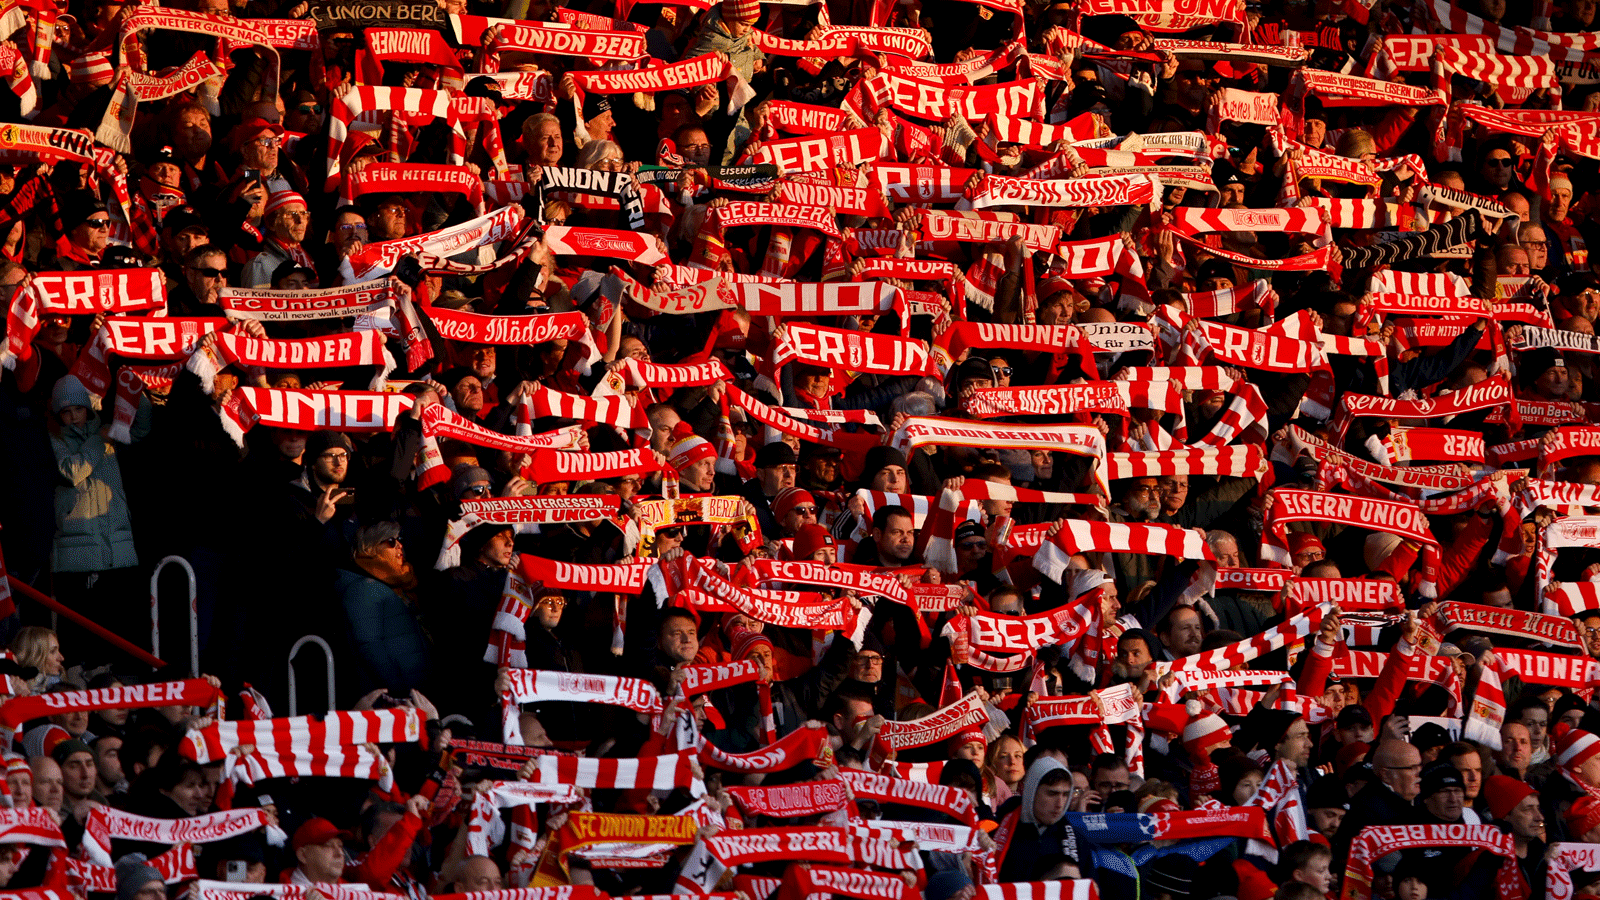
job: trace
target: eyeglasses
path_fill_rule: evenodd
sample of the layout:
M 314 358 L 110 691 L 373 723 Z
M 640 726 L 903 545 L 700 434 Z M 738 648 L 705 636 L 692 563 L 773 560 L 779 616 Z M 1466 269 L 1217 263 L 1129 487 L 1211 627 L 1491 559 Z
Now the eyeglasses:
M 282 142 L 281 138 L 275 137 L 262 137 L 251 140 L 247 143 L 253 144 L 265 149 L 272 149 L 282 147 Z
M 965 552 L 979 551 L 986 550 L 988 545 L 986 541 L 980 540 L 964 542 L 956 546 L 957 550 Z
M 296 107 L 297 111 L 303 114 L 318 115 L 323 112 L 323 107 L 319 104 L 312 104 L 310 105 L 301 105 Z
M 818 510 L 816 506 L 796 506 L 790 510 L 799 515 L 813 517 L 817 516 Z
M 89 219 L 82 223 L 93 229 L 105 229 L 109 228 L 110 223 L 109 219 Z
M 1013 372 L 1013 368 L 1009 366 L 991 366 L 992 371 L 996 377 L 1009 377 Z
M 856 657 L 856 661 L 869 665 L 882 665 L 884 656 L 874 654 L 870 655 L 866 654 L 861 654 Z
M 348 223 L 337 226 L 336 230 L 341 233 L 355 233 L 364 234 L 368 233 L 368 226 L 363 223 Z
M 309 213 L 304 210 L 280 210 L 280 216 L 296 222 L 305 221 L 309 220 Z
M 1499 168 L 1509 168 L 1514 165 L 1514 161 L 1508 157 L 1504 158 L 1492 158 L 1485 160 L 1485 164 Z
M 558 609 L 564 608 L 566 602 L 564 598 L 552 596 L 541 597 L 535 604 L 535 607 L 546 607 Z
M 350 454 L 345 451 L 328 451 L 321 454 L 318 458 L 321 460 L 333 462 L 343 462 L 349 460 Z
M 220 278 L 225 274 L 225 270 L 216 268 L 191 266 L 188 269 L 206 278 Z
M 68 327 L 71 321 L 69 317 L 53 316 L 44 319 L 44 324 L 48 326 L 61 327 Z

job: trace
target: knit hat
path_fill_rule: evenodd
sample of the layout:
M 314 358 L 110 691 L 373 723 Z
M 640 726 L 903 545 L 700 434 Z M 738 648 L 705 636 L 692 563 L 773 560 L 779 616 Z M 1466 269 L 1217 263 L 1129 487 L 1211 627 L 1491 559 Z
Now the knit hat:
M 1402 542 L 1402 537 L 1388 532 L 1376 531 L 1369 534 L 1366 538 L 1363 545 L 1363 556 L 1367 569 L 1371 572 L 1377 572 Z
M 1589 831 L 1600 825 L 1600 801 L 1588 796 L 1581 796 L 1571 804 L 1564 816 L 1568 832 L 1574 840 L 1580 840 Z
M 980 727 L 972 726 L 959 731 L 948 740 L 947 747 L 949 753 L 953 754 L 966 744 L 974 742 L 987 745 L 987 741 Z
M 714 459 L 717 455 L 715 448 L 707 440 L 694 434 L 687 424 L 681 422 L 674 430 L 675 443 L 670 446 L 668 464 L 680 473 L 690 466 L 704 459 Z
M 819 525 L 811 524 L 802 527 L 797 533 L 793 543 L 792 551 L 792 558 L 798 560 L 806 560 L 819 550 L 831 547 L 837 549 L 837 541 L 827 529 Z
M 154 882 L 160 884 L 165 891 L 165 881 L 160 871 L 148 864 L 148 858 L 142 853 L 130 853 L 115 862 L 116 892 L 117 900 L 133 900 L 141 890 Z
M 885 445 L 875 445 L 864 454 L 862 469 L 862 484 L 866 486 L 878 472 L 887 467 L 892 466 L 907 467 L 907 460 L 905 454 L 897 448 Z
M 491 481 L 489 473 L 482 467 L 470 465 L 458 465 L 452 475 L 450 483 L 451 495 L 459 500 L 470 487 L 477 483 Z
M 114 75 L 114 70 L 111 64 L 109 51 L 87 53 L 68 61 L 69 82 L 73 84 L 94 84 L 110 82 Z
M 724 0 L 722 7 L 722 17 L 724 21 L 753 22 L 760 17 L 760 0 Z
M 1307 791 L 1306 809 L 1337 809 L 1348 810 L 1350 805 L 1348 792 L 1337 778 L 1318 778 Z
M 1574 185 L 1567 175 L 1560 173 L 1552 173 L 1549 177 L 1548 182 L 1549 188 L 1553 189 L 1559 186 L 1564 186 L 1569 191 L 1574 191 Z
M 973 885 L 970 877 L 960 869 L 947 869 L 934 872 L 928 876 L 926 886 L 923 891 L 924 900 L 949 900 L 965 888 Z
M 1557 764 L 1570 770 L 1575 770 L 1600 753 L 1600 738 L 1590 732 L 1568 727 L 1563 730 L 1563 726 L 1558 726 L 1559 735 L 1553 750 Z
M 50 409 L 52 414 L 59 414 L 63 409 L 73 406 L 81 406 L 86 408 L 90 407 L 90 398 L 87 389 L 76 376 L 68 375 L 56 381 L 51 390 Z
M 1216 714 L 1206 712 L 1198 701 L 1190 700 L 1187 705 L 1190 718 L 1182 730 L 1182 741 L 1191 758 L 1193 765 L 1190 778 L 1191 791 L 1205 793 L 1217 790 L 1221 786 L 1217 768 L 1212 762 L 1209 755 L 1211 750 L 1227 745 L 1231 737 L 1231 727 Z
M 307 436 L 303 459 L 308 463 L 315 461 L 321 454 L 331 449 L 343 449 L 348 452 L 353 452 L 354 448 L 352 440 L 345 433 L 328 429 L 322 429 L 313 432 Z
M 803 489 L 795 487 L 789 487 L 780 491 L 771 503 L 771 509 L 774 517 L 780 519 L 798 505 L 808 503 L 814 506 L 817 505 L 815 499 L 811 493 Z
M 1464 783 L 1459 770 L 1447 762 L 1436 762 L 1425 769 L 1422 774 L 1421 779 L 1419 799 L 1425 799 L 1443 790 L 1454 787 L 1464 789 Z
M 70 739 L 70 734 L 60 726 L 52 723 L 33 727 L 22 736 L 22 746 L 27 757 L 50 756 L 55 747 L 63 741 Z
M 58 764 L 63 763 L 74 754 L 79 753 L 93 754 L 93 750 L 83 740 L 75 738 L 69 738 L 56 743 L 50 751 L 50 755 Z
M 264 214 L 268 214 L 290 203 L 300 203 L 303 207 L 307 206 L 305 199 L 298 192 L 290 190 L 270 192 L 264 210 Z
M 1535 789 L 1524 781 L 1505 775 L 1494 775 L 1484 780 L 1482 793 L 1487 802 L 1492 818 L 1496 820 L 1504 820 L 1523 799 L 1536 793 Z
M 756 468 L 769 468 L 782 465 L 795 465 L 797 461 L 795 451 L 788 443 L 781 441 L 774 441 L 763 446 L 756 452 L 754 464 Z
M 1180 853 L 1173 853 L 1158 858 L 1152 862 L 1143 874 L 1141 887 L 1152 893 L 1159 891 L 1170 894 L 1176 900 L 1187 900 L 1194 888 L 1194 881 L 1198 874 L 1198 864 L 1192 859 Z
M 585 97 L 583 111 L 584 121 L 591 121 L 612 110 L 611 104 L 608 97 L 603 94 L 591 93 Z
M 5 755 L 5 775 L 7 776 L 24 772 L 31 774 L 31 770 L 25 757 L 20 754 L 9 753 Z
M 773 651 L 772 642 L 764 634 L 748 630 L 744 630 L 734 638 L 730 648 L 730 654 L 734 660 L 743 660 L 748 658 L 750 653 L 760 645 L 765 645 L 770 655 Z
M 1308 532 L 1292 531 L 1287 534 L 1288 547 L 1291 555 L 1315 549 L 1326 551 L 1325 547 L 1318 536 Z

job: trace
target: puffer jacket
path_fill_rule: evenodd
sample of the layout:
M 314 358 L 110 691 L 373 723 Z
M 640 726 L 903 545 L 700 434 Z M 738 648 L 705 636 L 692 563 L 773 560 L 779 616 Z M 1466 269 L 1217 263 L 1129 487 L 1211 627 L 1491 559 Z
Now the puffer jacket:
M 756 61 L 764 56 L 753 44 L 749 33 L 737 38 L 733 37 L 723 22 L 719 8 L 710 11 L 685 56 L 686 59 L 709 53 L 720 52 L 727 54 L 734 68 L 747 83 L 754 77 L 754 68 Z
M 51 443 L 60 479 L 55 492 L 55 532 L 51 562 L 53 572 L 97 572 L 137 565 L 133 532 L 115 444 L 101 436 L 99 417 L 92 410 L 82 427 L 61 426 L 52 432 Z M 90 408 L 89 393 L 75 376 L 61 378 L 53 388 L 50 404 L 52 417 L 71 405 Z M 136 442 L 150 431 L 151 407 L 147 398 L 143 398 L 129 433 Z

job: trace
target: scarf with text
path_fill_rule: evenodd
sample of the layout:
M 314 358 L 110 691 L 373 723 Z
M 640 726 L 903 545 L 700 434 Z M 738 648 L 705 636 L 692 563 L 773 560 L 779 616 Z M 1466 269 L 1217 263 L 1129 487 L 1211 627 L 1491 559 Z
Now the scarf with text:
M 1491 824 L 1429 824 L 1409 826 L 1370 826 L 1361 830 L 1352 843 L 1340 895 L 1341 900 L 1368 900 L 1372 895 L 1373 861 L 1394 852 L 1413 848 L 1441 846 L 1474 848 L 1505 857 L 1496 880 L 1496 895 L 1511 900 L 1519 900 L 1528 896 L 1528 886 L 1519 866 L 1512 835 Z
M 198 346 L 184 365 L 199 377 L 202 389 L 208 393 L 212 391 L 216 374 L 229 365 L 250 366 L 269 368 L 336 368 L 352 366 L 374 366 L 378 368 L 369 385 L 370 390 L 381 391 L 396 363 L 385 347 L 382 333 L 368 330 L 301 339 L 263 339 L 220 330 L 212 347 Z
M 970 826 L 978 825 L 977 813 L 970 794 L 958 788 L 938 784 L 893 777 L 854 769 L 840 769 L 839 777 L 857 799 L 871 799 L 883 804 L 907 805 L 945 813 Z
M 1440 605 L 1430 623 L 1442 636 L 1458 628 L 1507 637 L 1531 638 L 1539 642 L 1583 650 L 1582 640 L 1575 625 L 1571 620 L 1556 616 L 1517 610 L 1510 610 L 1459 602 L 1448 602 Z
M 913 339 L 798 323 L 785 322 L 775 344 L 772 356 L 773 367 L 778 368 L 796 360 L 813 365 L 865 374 L 929 376 L 936 373 L 925 342 Z
M 257 807 L 220 812 L 174 820 L 150 818 L 97 804 L 90 812 L 85 822 L 82 849 L 90 861 L 102 866 L 112 866 L 111 839 L 128 839 L 160 844 L 209 843 L 224 840 L 259 829 L 278 830 L 270 824 L 266 813 Z
M 797 818 L 833 812 L 844 808 L 849 800 L 844 781 L 816 781 L 795 784 L 772 786 L 733 786 L 726 788 L 745 815 L 759 815 L 778 818 Z
M 813 865 L 808 863 L 794 862 L 789 867 L 775 900 L 808 900 L 813 897 L 841 896 L 869 900 L 921 900 L 921 891 L 896 873 L 879 873 L 847 868 Z
M 513 237 L 521 230 L 525 218 L 521 205 L 510 205 L 471 220 L 428 233 L 369 244 L 340 262 L 339 273 L 349 282 L 360 282 L 386 275 L 397 266 L 401 258 L 411 254 L 427 257 L 448 257 L 471 251 L 477 251 Z
M 154 269 L 83 272 L 43 272 L 32 274 L 14 295 L 8 312 L 6 345 L 0 348 L 0 364 L 12 369 L 16 362 L 29 360 L 33 353 L 32 340 L 37 334 L 44 315 L 92 315 L 100 313 L 123 313 L 163 308 L 166 303 L 165 287 Z
M 1459 391 L 1423 400 L 1398 400 L 1390 398 L 1356 394 L 1344 394 L 1335 423 L 1338 434 L 1337 443 L 1342 444 L 1346 430 L 1354 418 L 1364 416 L 1378 416 L 1388 418 L 1413 419 L 1446 418 L 1468 412 L 1506 405 L 1514 398 L 1509 384 L 1505 376 L 1497 376 Z
M 744 773 L 766 773 L 784 771 L 801 763 L 823 760 L 831 763 L 832 753 L 828 743 L 828 733 L 825 725 L 804 725 L 777 741 L 753 751 L 739 755 L 725 751 L 708 741 L 701 748 L 701 761 L 706 765 L 723 770 Z
M 924 717 L 912 720 L 887 722 L 880 728 L 876 742 L 879 747 L 894 751 L 925 746 L 945 740 L 961 731 L 977 726 L 988 725 L 991 715 L 976 693 L 970 693 L 956 701 Z
M 261 388 L 240 386 L 234 389 L 227 403 L 217 410 L 223 427 L 241 447 L 244 433 L 257 425 L 305 431 L 328 429 L 348 432 L 369 433 L 393 430 L 400 416 L 411 409 L 415 398 L 405 394 L 364 391 L 322 391 Z
M 1274 499 L 1265 520 L 1259 558 L 1286 566 L 1292 565 L 1287 543 L 1287 524 L 1304 521 L 1340 523 L 1354 527 L 1387 532 L 1437 550 L 1438 542 L 1429 531 L 1426 518 L 1415 504 L 1346 495 L 1329 494 L 1316 491 L 1279 489 L 1268 495 Z
M 728 115 L 735 115 L 756 95 L 727 57 L 709 53 L 674 63 L 632 70 L 572 72 L 577 89 L 573 95 L 574 107 L 581 113 L 586 92 L 609 94 L 620 93 L 656 93 L 706 85 L 721 81 L 726 83 L 729 99 L 726 109 Z
M 0 725 L 13 729 L 28 721 L 46 716 L 70 712 L 174 706 L 209 707 L 220 697 L 220 690 L 203 678 L 143 685 L 123 685 L 105 688 L 58 692 L 14 698 L 0 705 Z
M 1424 467 L 1404 467 L 1379 465 L 1340 450 L 1303 430 L 1299 426 L 1291 425 L 1281 442 L 1274 445 L 1273 460 L 1291 463 L 1302 453 L 1309 453 L 1323 469 L 1343 469 L 1367 479 L 1408 487 L 1421 488 L 1432 491 L 1448 491 L 1464 489 L 1473 485 L 1476 479 L 1469 475 L 1460 475 L 1456 466 Z
M 649 714 L 659 714 L 663 708 L 661 697 L 652 684 L 641 679 L 604 675 L 589 675 L 547 670 L 513 669 L 509 671 L 510 686 L 501 696 L 505 717 L 504 744 L 520 746 L 523 742 L 517 715 L 518 707 L 523 704 L 549 702 L 597 703 L 622 707 Z

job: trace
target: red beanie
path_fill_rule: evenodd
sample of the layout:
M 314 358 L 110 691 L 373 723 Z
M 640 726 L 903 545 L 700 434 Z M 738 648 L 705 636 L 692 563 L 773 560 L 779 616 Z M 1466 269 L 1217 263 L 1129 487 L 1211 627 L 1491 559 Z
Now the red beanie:
M 812 494 L 804 489 L 793 487 L 783 489 L 776 495 L 771 503 L 771 511 L 775 519 L 780 519 L 796 506 L 805 503 L 815 506 L 816 502 Z
M 1494 775 L 1485 780 L 1482 792 L 1487 801 L 1492 818 L 1496 820 L 1503 820 L 1525 798 L 1536 793 L 1532 787 L 1519 779 L 1503 775 Z
M 1568 831 L 1574 840 L 1581 840 L 1584 834 L 1600 825 L 1600 801 L 1588 796 L 1581 796 L 1572 803 L 1564 816 Z
M 685 423 L 680 422 L 673 430 L 674 443 L 670 445 L 668 464 L 674 469 L 681 472 L 691 465 L 707 458 L 714 458 L 718 455 L 711 443 L 693 433 L 692 429 Z
M 802 527 L 797 533 L 794 539 L 792 553 L 795 560 L 809 560 L 816 551 L 830 547 L 837 548 L 837 541 L 829 531 L 821 525 L 811 524 Z
M 1573 728 L 1563 723 L 1557 726 L 1558 738 L 1552 752 L 1559 766 L 1572 770 L 1575 770 L 1600 753 L 1600 738 L 1589 732 Z
M 1289 532 L 1287 536 L 1288 547 L 1291 554 L 1305 552 L 1315 548 L 1326 552 L 1323 544 L 1317 536 L 1308 532 Z
M 772 642 L 763 634 L 756 632 L 745 630 L 739 633 L 734 639 L 729 652 L 735 661 L 747 659 L 750 653 L 760 645 L 765 644 L 770 655 L 773 650 Z

